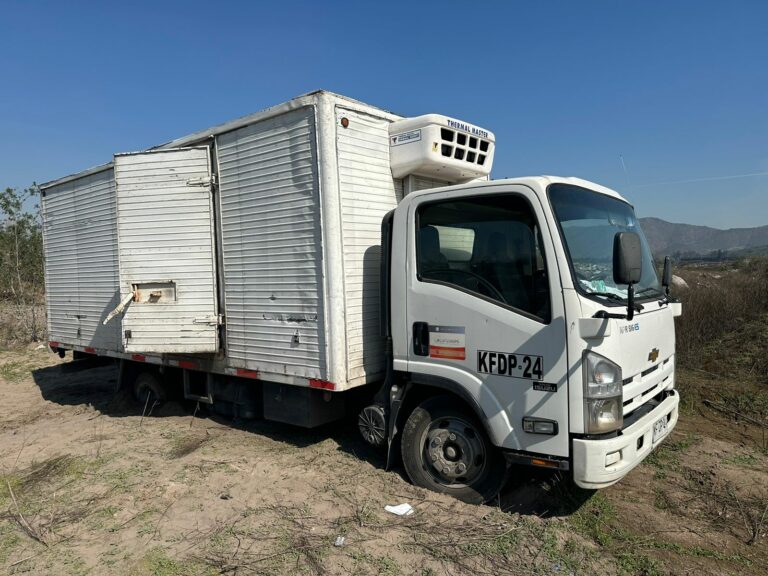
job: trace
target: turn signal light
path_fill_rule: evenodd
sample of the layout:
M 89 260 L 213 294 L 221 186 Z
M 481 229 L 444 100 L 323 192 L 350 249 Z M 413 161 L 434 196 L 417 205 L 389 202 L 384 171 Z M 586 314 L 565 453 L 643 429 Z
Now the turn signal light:
M 544 460 L 540 459 L 532 458 L 531 460 L 531 464 L 537 466 L 547 467 L 552 468 L 559 468 L 559 463 L 555 461 Z

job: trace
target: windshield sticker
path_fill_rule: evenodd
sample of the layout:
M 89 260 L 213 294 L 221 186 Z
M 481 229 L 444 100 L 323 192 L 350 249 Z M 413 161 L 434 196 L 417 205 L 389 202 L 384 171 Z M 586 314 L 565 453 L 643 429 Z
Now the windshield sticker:
M 439 326 L 429 325 L 429 357 L 443 359 L 462 360 L 466 360 L 465 335 L 465 328 L 462 326 Z
M 595 280 L 589 281 L 585 280 L 581 280 L 585 286 L 593 291 L 598 292 L 606 292 L 606 286 L 605 281 L 601 280 Z
M 539 356 L 509 353 L 478 350 L 478 372 L 483 373 L 511 377 L 524 378 L 534 380 L 542 380 L 543 376 L 543 357 Z

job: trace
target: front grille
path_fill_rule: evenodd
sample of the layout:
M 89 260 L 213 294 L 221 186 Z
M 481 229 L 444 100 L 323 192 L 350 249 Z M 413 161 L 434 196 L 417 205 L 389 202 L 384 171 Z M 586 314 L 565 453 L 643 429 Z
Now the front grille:
M 625 418 L 640 407 L 666 389 L 672 382 L 674 378 L 674 364 L 673 355 L 630 377 L 623 379 L 623 409 Z
M 669 393 L 665 392 L 660 392 L 629 414 L 625 415 L 623 420 L 622 429 L 623 430 L 627 429 L 644 416 L 652 411 L 665 400 Z
M 641 377 L 645 377 L 656 370 L 661 366 L 661 362 L 641 372 Z

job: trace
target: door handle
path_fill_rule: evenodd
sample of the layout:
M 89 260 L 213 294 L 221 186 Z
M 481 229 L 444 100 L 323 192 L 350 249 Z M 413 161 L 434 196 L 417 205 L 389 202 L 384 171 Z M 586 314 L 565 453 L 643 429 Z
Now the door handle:
M 429 326 L 427 322 L 414 322 L 413 327 L 413 351 L 416 356 L 429 356 Z

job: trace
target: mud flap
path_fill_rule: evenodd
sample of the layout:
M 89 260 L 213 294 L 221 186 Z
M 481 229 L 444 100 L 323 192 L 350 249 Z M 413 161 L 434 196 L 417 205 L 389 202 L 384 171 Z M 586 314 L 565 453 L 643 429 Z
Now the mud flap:
M 411 386 L 410 382 L 402 386 L 395 384 L 392 385 L 389 391 L 388 428 L 388 446 L 387 453 L 386 470 L 391 470 L 394 465 L 399 461 L 400 447 L 400 438 L 397 425 L 399 415 L 399 411 L 402 406 L 407 392 Z

